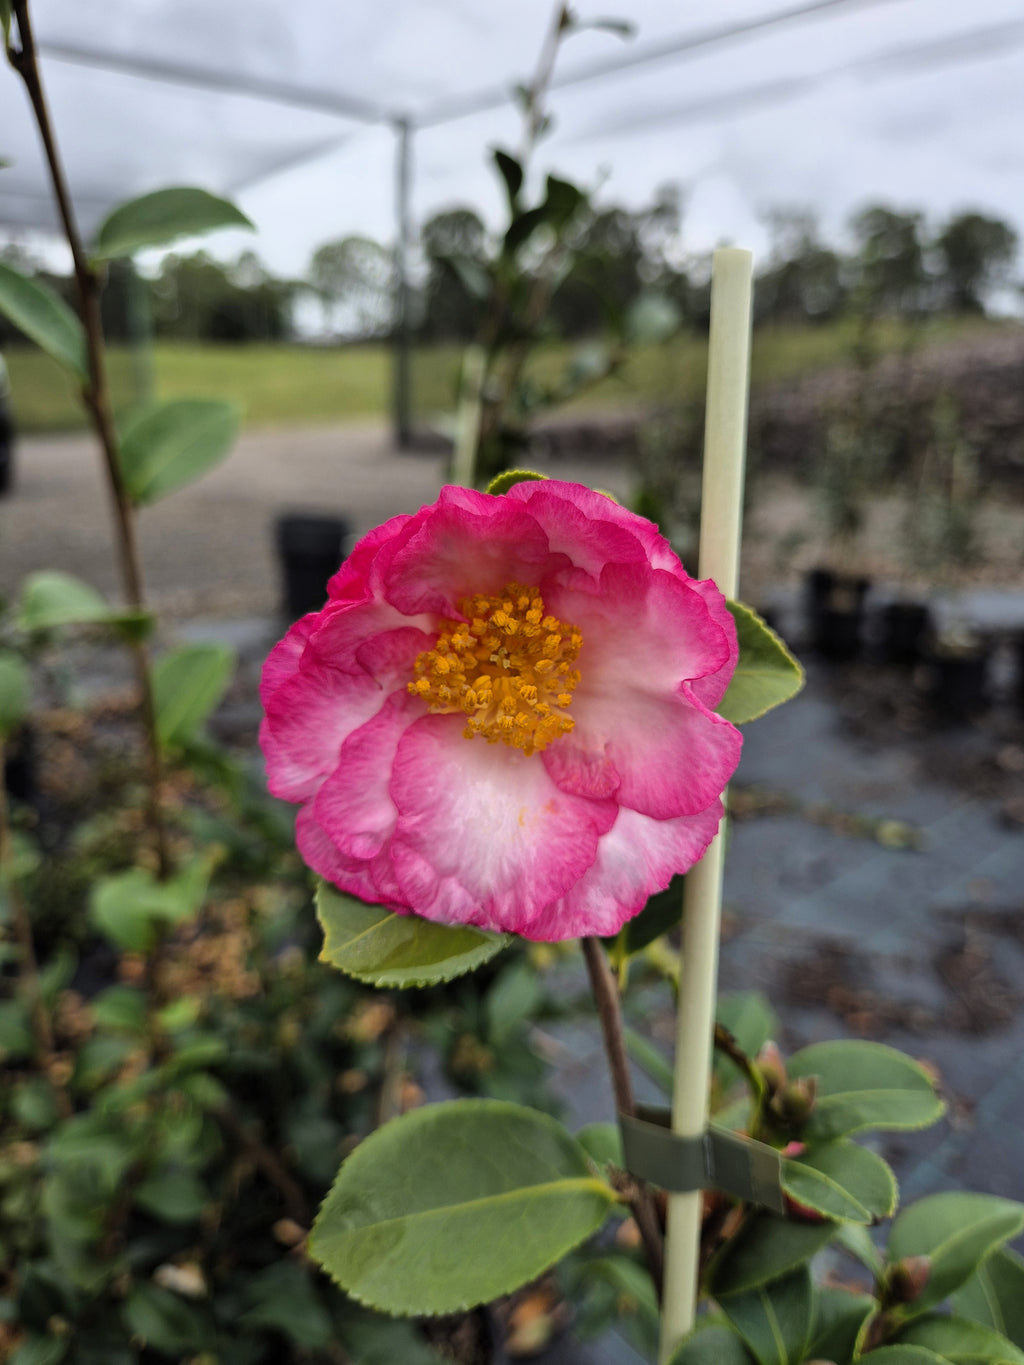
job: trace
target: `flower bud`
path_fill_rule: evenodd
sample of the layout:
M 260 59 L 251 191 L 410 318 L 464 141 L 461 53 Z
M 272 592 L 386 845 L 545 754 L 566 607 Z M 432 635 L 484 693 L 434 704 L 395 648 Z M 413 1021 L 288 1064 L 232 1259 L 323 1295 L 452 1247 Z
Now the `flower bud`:
M 886 1281 L 887 1299 L 894 1303 L 911 1303 L 918 1299 L 923 1292 L 930 1278 L 931 1266 L 931 1259 L 923 1254 L 903 1258 L 892 1265 L 887 1272 Z
M 817 1091 L 817 1077 L 800 1077 L 789 1081 L 772 1098 L 770 1107 L 777 1116 L 788 1124 L 800 1124 L 807 1120 L 815 1106 Z
M 770 1040 L 764 1044 L 756 1058 L 756 1064 L 766 1084 L 770 1095 L 776 1094 L 787 1082 L 788 1078 L 785 1062 L 777 1044 Z

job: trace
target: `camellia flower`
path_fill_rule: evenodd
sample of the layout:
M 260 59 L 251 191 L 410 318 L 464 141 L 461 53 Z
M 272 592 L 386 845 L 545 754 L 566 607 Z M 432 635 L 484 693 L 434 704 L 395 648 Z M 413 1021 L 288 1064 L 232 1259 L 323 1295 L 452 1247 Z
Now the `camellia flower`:
M 615 932 L 658 890 L 700 858 L 719 826 L 723 790 L 739 759 L 740 732 L 713 711 L 728 685 L 738 655 L 733 619 L 715 585 L 691 579 L 653 524 L 583 486 L 552 480 L 519 481 L 500 497 L 448 486 L 433 505 L 389 521 L 362 539 L 328 585 L 329 601 L 292 627 L 264 664 L 262 740 L 271 792 L 300 805 L 297 845 L 310 867 L 344 891 L 402 913 L 549 940 Z

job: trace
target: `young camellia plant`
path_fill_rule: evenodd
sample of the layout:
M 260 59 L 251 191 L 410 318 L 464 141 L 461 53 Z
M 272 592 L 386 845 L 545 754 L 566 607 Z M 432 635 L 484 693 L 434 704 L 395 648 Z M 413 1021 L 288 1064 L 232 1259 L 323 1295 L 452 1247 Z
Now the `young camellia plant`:
M 1024 1206 L 988 1196 L 951 1193 L 925 1199 L 897 1217 L 884 1253 L 866 1230 L 896 1211 L 896 1180 L 881 1155 L 851 1140 L 858 1132 L 923 1128 L 944 1112 L 931 1077 L 911 1059 L 880 1044 L 840 1041 L 809 1046 L 785 1062 L 771 1040 L 777 1027 L 769 1008 L 755 1000 L 720 1002 L 712 1123 L 696 1149 L 700 1170 L 677 1180 L 680 1153 L 657 1114 L 635 1111 L 622 1084 L 626 1048 L 670 1090 L 668 1068 L 648 1044 L 622 1028 L 613 973 L 679 922 L 678 896 L 663 889 L 700 858 L 721 821 L 722 793 L 740 755 L 739 726 L 796 693 L 801 670 L 756 614 L 688 575 L 653 525 L 587 488 L 519 472 L 496 479 L 487 493 L 447 487 L 436 503 L 370 532 L 331 581 L 326 606 L 295 624 L 265 664 L 263 744 L 272 791 L 301 805 L 296 836 L 305 859 L 324 879 L 317 895 L 326 962 L 381 989 L 433 985 L 478 968 L 519 938 L 581 941 L 603 1026 L 622 1127 L 596 1124 L 575 1137 L 549 1115 L 497 1099 L 465 1099 L 423 1106 L 378 1128 L 345 1160 L 310 1235 L 310 1253 L 353 1299 L 399 1317 L 457 1313 L 514 1291 L 568 1256 L 569 1281 L 627 1285 L 639 1341 L 653 1348 L 662 1293 L 663 1208 L 647 1181 L 671 1190 L 707 1187 L 700 1253 L 702 1317 L 666 1358 L 674 1365 L 847 1365 L 867 1355 L 874 1365 L 939 1365 L 969 1360 L 1021 1362 L 1023 1264 L 1004 1245 L 1024 1228 Z M 852 1289 L 815 1286 L 809 1263 L 829 1242 L 853 1258 Z M 635 1217 L 648 1274 L 617 1241 L 592 1237 L 628 1211 Z M 954 1294 L 956 1314 L 937 1311 Z

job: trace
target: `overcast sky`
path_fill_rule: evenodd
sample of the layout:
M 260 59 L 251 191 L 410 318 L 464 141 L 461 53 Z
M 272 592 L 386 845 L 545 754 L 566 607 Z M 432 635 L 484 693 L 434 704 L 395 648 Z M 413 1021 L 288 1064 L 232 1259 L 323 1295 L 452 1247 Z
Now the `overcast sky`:
M 317 243 L 355 231 L 388 241 L 394 234 L 394 136 L 387 112 L 422 116 L 464 93 L 503 87 L 529 75 L 551 15 L 550 0 L 378 0 L 372 5 L 320 0 L 33 0 L 54 115 L 83 215 L 94 220 L 110 197 L 189 180 L 233 193 L 260 228 L 255 248 L 278 273 L 300 273 Z M 727 240 L 766 252 L 765 210 L 781 205 L 817 211 L 826 239 L 837 240 L 851 211 L 872 199 L 925 211 L 933 222 L 967 206 L 987 210 L 1024 227 L 1024 3 L 1011 0 L 835 0 L 820 12 L 552 91 L 553 134 L 536 152 L 535 175 L 551 169 L 600 188 L 601 199 L 640 207 L 668 180 L 684 187 L 686 247 L 696 253 Z M 413 215 L 418 222 L 442 207 L 468 202 L 496 224 L 501 204 L 486 152 L 496 143 L 513 149 L 519 141 L 519 117 L 509 105 L 415 132 Z M 577 1 L 581 17 L 612 14 L 633 21 L 637 35 L 627 42 L 603 32 L 580 33 L 565 44 L 557 64 L 560 78 L 719 26 L 741 26 L 801 5 L 801 0 Z M 67 59 L 68 45 L 123 64 L 141 59 L 299 87 L 367 103 L 376 123 L 185 85 Z M 14 75 L 0 70 L 0 154 L 15 164 L 0 173 L 0 219 L 37 220 L 43 192 L 34 137 Z M 233 236 L 219 243 L 225 253 L 249 244 Z

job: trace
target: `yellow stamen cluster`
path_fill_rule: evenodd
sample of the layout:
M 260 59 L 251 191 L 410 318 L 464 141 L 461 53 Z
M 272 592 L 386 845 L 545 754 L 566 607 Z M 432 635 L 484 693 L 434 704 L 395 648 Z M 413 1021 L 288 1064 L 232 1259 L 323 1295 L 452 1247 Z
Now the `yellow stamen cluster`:
M 573 666 L 583 641 L 579 630 L 546 613 L 539 590 L 513 582 L 495 596 L 478 594 L 457 603 L 465 621 L 442 621 L 436 645 L 416 658 L 414 680 L 408 684 L 409 691 L 423 698 L 433 713 L 464 713 L 467 718 L 464 737 L 484 736 L 489 743 L 504 742 L 530 754 L 544 749 L 553 739 L 572 730 L 574 722 L 565 712 L 581 676 Z

